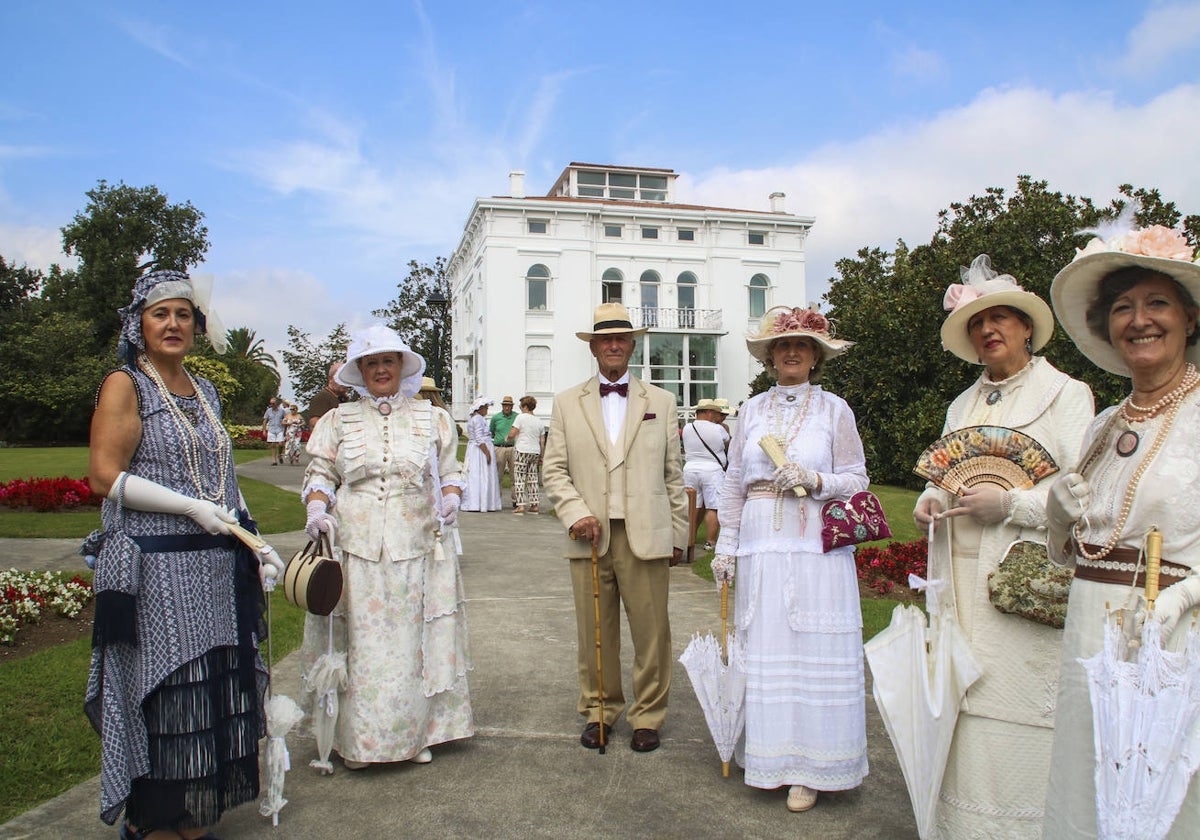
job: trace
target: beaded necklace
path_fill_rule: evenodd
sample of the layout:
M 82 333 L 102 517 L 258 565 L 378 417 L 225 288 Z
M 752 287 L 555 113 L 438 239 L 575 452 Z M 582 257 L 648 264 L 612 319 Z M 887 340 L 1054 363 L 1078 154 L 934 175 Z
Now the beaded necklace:
M 193 388 L 200 410 L 207 419 L 214 438 L 214 445 L 209 446 L 199 432 L 197 427 L 180 407 L 156 368 L 143 352 L 138 358 L 138 367 L 151 379 L 168 409 L 168 413 L 183 443 L 186 467 L 192 484 L 200 499 L 216 503 L 223 502 L 232 445 L 219 419 L 192 375 L 184 368 L 184 372 Z M 203 465 L 204 457 L 202 451 L 216 457 L 219 475 L 215 490 L 209 491 L 205 486 Z
M 1200 382 L 1200 376 L 1190 363 L 1183 383 L 1151 407 L 1155 414 L 1167 407 L 1164 421 L 1150 449 L 1140 462 L 1127 486 L 1118 518 L 1112 533 L 1096 553 L 1089 553 L 1083 546 L 1081 522 L 1075 522 L 1072 531 L 1078 553 L 1087 560 L 1096 561 L 1105 558 L 1116 546 L 1128 520 L 1137 488 L 1143 475 L 1162 447 L 1187 394 Z M 1086 479 L 1088 470 L 1107 447 L 1108 440 L 1115 426 L 1117 415 L 1129 422 L 1125 409 L 1130 400 L 1127 398 L 1121 409 L 1106 424 L 1102 435 L 1096 444 L 1090 448 L 1088 456 L 1078 471 Z M 1149 414 L 1143 417 L 1137 418 L 1139 422 L 1155 415 Z M 1118 442 L 1118 456 L 1121 454 L 1119 437 Z M 1138 448 L 1135 442 L 1132 449 Z
M 783 416 L 785 406 L 781 403 L 779 387 L 773 388 L 768 405 L 768 418 L 772 436 L 778 440 L 784 452 L 788 450 L 802 427 L 810 406 L 814 387 L 810 384 L 807 389 L 804 400 L 796 411 L 790 411 L 791 405 L 787 406 L 790 416 Z M 794 402 L 795 396 L 790 394 L 784 398 L 789 403 Z

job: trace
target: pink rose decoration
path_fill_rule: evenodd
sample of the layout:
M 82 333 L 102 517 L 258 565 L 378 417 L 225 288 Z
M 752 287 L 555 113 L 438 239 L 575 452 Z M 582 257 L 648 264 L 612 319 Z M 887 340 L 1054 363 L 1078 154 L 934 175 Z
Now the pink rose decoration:
M 1147 228 L 1133 232 L 1126 236 L 1122 249 L 1127 253 L 1169 259 L 1192 260 L 1192 249 L 1182 234 L 1174 229 L 1161 225 L 1154 225 Z
M 774 321 L 772 332 L 778 334 L 800 331 L 823 333 L 828 333 L 829 329 L 828 319 L 820 313 L 811 309 L 795 308 L 779 314 Z

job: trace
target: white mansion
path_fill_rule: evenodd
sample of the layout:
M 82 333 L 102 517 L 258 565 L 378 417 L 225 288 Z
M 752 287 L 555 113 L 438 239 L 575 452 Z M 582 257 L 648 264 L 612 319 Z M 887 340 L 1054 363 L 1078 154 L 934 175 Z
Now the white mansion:
M 571 163 L 545 196 L 526 197 L 523 172 L 510 172 L 510 196 L 476 199 L 461 240 L 447 264 L 453 311 L 453 415 L 461 421 L 475 398 L 532 395 L 538 399 L 538 415 L 549 416 L 553 394 L 596 373 L 589 347 L 574 334 L 591 329 L 593 310 L 600 302 L 619 301 L 629 308 L 635 327 L 648 327 L 633 356 L 631 370 L 636 375 L 674 393 L 683 415 L 702 398 L 726 397 L 735 406 L 749 395 L 749 383 L 762 369 L 747 353 L 744 338 L 768 307 L 778 304 L 806 306 L 805 240 L 815 218 L 785 213 L 782 193 L 772 193 L 767 211 L 675 204 L 675 171 L 668 169 Z

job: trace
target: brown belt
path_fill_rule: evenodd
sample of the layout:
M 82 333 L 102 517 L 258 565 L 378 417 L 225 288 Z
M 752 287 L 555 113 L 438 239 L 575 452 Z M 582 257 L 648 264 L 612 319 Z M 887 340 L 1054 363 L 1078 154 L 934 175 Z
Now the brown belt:
M 1139 551 L 1134 548 L 1113 548 L 1105 557 L 1092 562 L 1076 552 L 1075 579 L 1128 586 L 1134 584 L 1135 576 L 1139 586 L 1145 584 L 1145 566 L 1144 561 L 1139 565 Z M 1160 571 L 1161 589 L 1187 577 L 1191 571 L 1189 567 L 1162 559 Z M 1083 543 L 1082 547 L 1091 555 L 1101 551 L 1101 546 Z

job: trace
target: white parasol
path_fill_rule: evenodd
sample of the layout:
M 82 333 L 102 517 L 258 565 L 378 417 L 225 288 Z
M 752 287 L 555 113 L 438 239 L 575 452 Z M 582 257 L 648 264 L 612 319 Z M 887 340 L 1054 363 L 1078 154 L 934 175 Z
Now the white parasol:
M 1200 764 L 1200 634 L 1193 620 L 1183 652 L 1163 649 L 1160 623 L 1148 617 L 1142 625 L 1140 645 L 1130 645 L 1122 626 L 1127 610 L 1109 612 L 1102 649 L 1092 657 L 1079 660 L 1088 675 L 1096 759 L 1095 778 L 1098 835 L 1106 838 L 1158 840 L 1167 836 L 1183 802 L 1192 777 Z M 1150 615 L 1157 595 L 1158 564 L 1161 556 L 1161 534 L 1153 529 L 1147 537 L 1146 604 Z
M 957 623 L 953 593 L 952 570 L 946 568 L 944 578 L 923 582 L 914 576 L 909 577 L 915 589 L 924 583 L 927 597 L 928 619 L 916 605 L 897 605 L 889 626 L 863 645 L 872 674 L 873 696 L 898 757 L 911 799 L 920 837 L 927 838 L 932 835 L 938 797 L 961 703 L 968 687 L 981 677 L 981 671 Z M 934 530 L 931 522 L 929 533 L 929 568 L 932 576 L 934 561 Z
M 347 654 L 343 651 L 334 651 L 333 626 L 335 615 L 331 613 L 326 619 L 328 623 L 328 636 L 327 651 L 316 658 L 310 669 L 302 675 L 305 691 L 315 695 L 312 707 L 312 731 L 317 743 L 318 758 L 311 761 L 310 766 L 320 771 L 322 775 L 333 774 L 333 767 L 330 758 L 339 710 L 339 692 L 345 689 L 347 678 Z
M 723 777 L 729 777 L 729 764 L 736 744 L 745 726 L 745 701 L 746 675 L 743 649 L 734 635 L 727 632 L 728 607 L 728 581 L 722 583 L 721 596 L 722 643 L 710 633 L 702 637 L 696 634 L 679 659 L 685 667 L 722 761 Z

